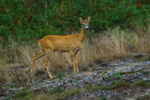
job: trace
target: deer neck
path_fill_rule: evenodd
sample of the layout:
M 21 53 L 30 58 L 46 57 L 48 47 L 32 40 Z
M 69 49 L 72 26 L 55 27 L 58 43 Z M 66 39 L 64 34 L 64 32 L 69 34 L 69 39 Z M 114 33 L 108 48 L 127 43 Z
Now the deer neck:
M 83 42 L 86 36 L 86 31 L 82 26 L 81 31 L 79 34 L 79 38 L 81 42 Z

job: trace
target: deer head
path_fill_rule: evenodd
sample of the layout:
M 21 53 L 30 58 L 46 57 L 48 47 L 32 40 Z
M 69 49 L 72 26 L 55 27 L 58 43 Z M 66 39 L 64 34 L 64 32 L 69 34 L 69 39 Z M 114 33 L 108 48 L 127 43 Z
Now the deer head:
M 89 22 L 91 18 L 91 16 L 89 16 L 88 19 L 83 20 L 80 16 L 79 19 L 83 29 L 86 30 L 88 30 L 89 26 Z

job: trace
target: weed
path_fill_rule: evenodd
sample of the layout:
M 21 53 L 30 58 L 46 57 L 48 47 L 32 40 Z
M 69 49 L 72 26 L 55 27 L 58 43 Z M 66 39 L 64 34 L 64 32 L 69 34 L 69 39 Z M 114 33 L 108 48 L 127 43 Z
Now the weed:
M 56 78 L 57 78 L 61 80 L 64 76 L 65 75 L 61 72 L 58 72 L 56 76 Z

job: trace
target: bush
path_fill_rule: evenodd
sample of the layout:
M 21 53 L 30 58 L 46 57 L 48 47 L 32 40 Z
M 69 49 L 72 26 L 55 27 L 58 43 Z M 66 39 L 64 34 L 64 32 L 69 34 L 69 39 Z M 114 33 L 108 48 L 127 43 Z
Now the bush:
M 148 0 L 62 0 L 49 0 L 51 1 L 43 0 L 13 0 L 8 2 L 7 0 L 1 0 L 0 3 L 0 10 L 1 8 L 0 17 L 1 21 L 0 22 L 0 36 L 4 36 L 7 41 L 9 35 L 13 35 L 16 39 L 20 39 L 26 41 L 33 39 L 38 39 L 48 34 L 63 34 L 68 33 L 75 32 L 79 31 L 80 27 L 80 24 L 78 18 L 80 17 L 84 17 L 92 16 L 92 19 L 90 23 L 90 30 L 95 30 L 93 31 L 99 32 L 100 30 L 104 30 L 108 28 L 112 28 L 118 26 L 125 28 L 135 29 L 137 27 L 142 25 L 146 26 L 150 17 L 150 11 L 149 13 L 150 5 L 150 4 Z

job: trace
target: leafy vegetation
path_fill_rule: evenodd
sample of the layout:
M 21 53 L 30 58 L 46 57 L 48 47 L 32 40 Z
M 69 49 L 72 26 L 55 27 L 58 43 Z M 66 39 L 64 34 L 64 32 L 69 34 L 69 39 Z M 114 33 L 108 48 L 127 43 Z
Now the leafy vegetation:
M 114 0 L 63 0 L 49 0 L 51 1 L 45 0 L 12 0 L 8 2 L 8 0 L 1 0 L 0 3 L 0 35 L 1 37 L 5 37 L 5 40 L 9 40 L 9 37 L 19 40 L 27 41 L 30 40 L 38 39 L 48 34 L 62 34 L 79 31 L 79 28 L 80 24 L 78 18 L 79 17 L 83 17 L 92 16 L 92 19 L 90 25 L 90 30 L 94 30 L 94 33 L 108 28 L 112 28 L 118 26 L 122 28 L 129 28 L 133 30 L 137 28 L 136 27 L 144 25 L 145 26 L 147 25 L 149 21 L 150 15 L 149 8 L 150 10 L 150 4 L 149 0 L 122 0 L 118 1 Z M 89 32 L 89 36 L 94 35 L 93 32 Z

